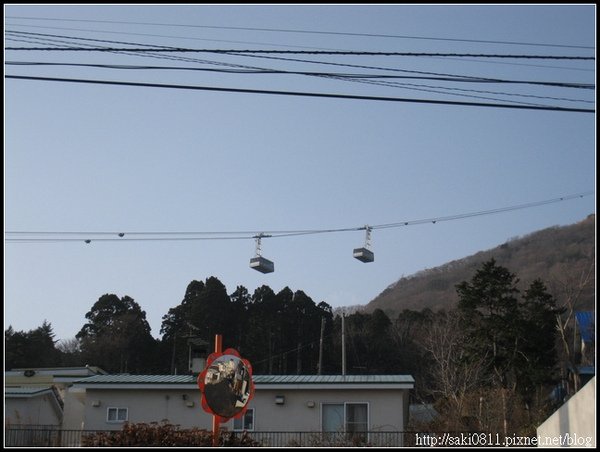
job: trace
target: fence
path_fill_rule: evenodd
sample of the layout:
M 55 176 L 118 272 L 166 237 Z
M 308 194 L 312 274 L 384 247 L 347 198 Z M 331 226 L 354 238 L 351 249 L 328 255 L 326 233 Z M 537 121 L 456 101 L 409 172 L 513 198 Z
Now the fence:
M 82 436 L 88 434 L 95 433 L 95 431 L 78 430 L 63 430 L 53 426 L 19 427 L 12 426 L 5 429 L 4 447 L 81 447 Z
M 417 433 L 413 432 L 392 432 L 371 431 L 350 433 L 338 432 L 249 432 L 245 433 L 260 447 L 391 447 L 414 446 Z M 5 447 L 80 447 L 85 443 L 85 436 L 103 433 L 109 435 L 116 431 L 80 430 L 65 430 L 49 426 L 24 427 L 12 426 L 5 428 Z M 227 434 L 240 438 L 244 432 L 227 432 Z
M 249 437 L 256 442 L 262 447 L 399 447 L 415 441 L 409 439 L 414 438 L 415 434 L 408 432 L 391 432 L 371 431 L 369 432 L 355 432 L 351 433 L 339 432 L 248 432 Z M 234 432 L 234 434 L 241 435 L 241 432 Z

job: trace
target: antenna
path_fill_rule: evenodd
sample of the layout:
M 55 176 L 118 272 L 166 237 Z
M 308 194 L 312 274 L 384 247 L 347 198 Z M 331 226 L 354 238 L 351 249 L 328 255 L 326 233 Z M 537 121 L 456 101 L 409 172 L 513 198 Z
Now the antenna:
M 366 230 L 365 243 L 364 247 L 360 248 L 355 248 L 353 251 L 353 257 L 354 257 L 364 263 L 374 262 L 374 253 L 370 250 L 371 246 L 371 233 L 372 229 L 369 225 L 365 225 L 362 229 Z

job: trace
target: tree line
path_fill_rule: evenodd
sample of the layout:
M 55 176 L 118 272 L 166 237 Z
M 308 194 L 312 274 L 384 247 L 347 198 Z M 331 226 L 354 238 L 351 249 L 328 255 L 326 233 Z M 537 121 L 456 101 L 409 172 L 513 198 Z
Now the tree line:
M 415 378 L 414 401 L 432 404 L 440 414 L 433 426 L 443 431 L 480 431 L 523 434 L 532 433 L 553 407 L 548 395 L 552 387 L 565 377 L 565 368 L 572 367 L 572 350 L 563 350 L 561 338 L 570 331 L 563 331 L 565 307 L 558 307 L 556 300 L 541 280 L 535 280 L 524 292 L 518 289 L 518 277 L 492 259 L 481 265 L 470 280 L 456 285 L 459 302 L 455 308 L 436 312 L 405 310 L 392 320 L 379 308 L 370 313 L 358 311 L 344 317 L 347 374 L 409 374 Z M 253 374 L 340 374 L 342 365 L 342 318 L 324 301 L 317 303 L 301 290 L 293 291 L 288 287 L 276 293 L 265 284 L 251 293 L 241 285 L 231 294 L 217 277 L 210 277 L 203 281 L 194 280 L 187 286 L 182 302 L 163 315 L 159 339 L 153 338 L 145 314 L 140 305 L 128 296 L 102 295 L 85 316 L 86 321 L 74 339 L 57 344 L 50 323 L 28 332 L 5 330 L 5 368 L 96 365 L 111 373 L 154 374 L 190 373 L 188 340 L 203 339 L 208 353 L 214 350 L 214 334 L 222 334 L 224 348 L 234 348 L 253 365 Z

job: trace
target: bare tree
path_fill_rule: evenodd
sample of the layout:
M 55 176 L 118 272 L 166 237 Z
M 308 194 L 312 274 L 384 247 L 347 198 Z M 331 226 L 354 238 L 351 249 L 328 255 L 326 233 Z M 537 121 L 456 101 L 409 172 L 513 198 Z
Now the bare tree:
M 457 419 L 461 419 L 464 414 L 464 409 L 467 395 L 481 385 L 487 360 L 486 356 L 467 360 L 464 345 L 464 337 L 460 329 L 459 312 L 451 311 L 446 314 L 437 316 L 432 323 L 422 345 L 432 360 L 431 370 L 434 386 L 433 391 L 448 401 Z
M 562 355 L 562 366 L 563 378 L 565 378 L 568 370 L 571 370 L 569 384 L 573 386 L 568 389 L 570 394 L 577 392 L 579 388 L 579 377 L 577 373 L 577 342 L 575 313 L 582 300 L 582 296 L 586 290 L 595 287 L 595 256 L 589 255 L 585 266 L 562 272 L 553 276 L 551 285 L 561 311 L 556 316 L 556 326 L 559 333 Z M 570 336 L 572 333 L 572 341 Z
M 70 354 L 74 354 L 80 352 L 80 343 L 78 339 L 74 338 L 68 339 L 61 339 L 57 344 L 57 349 L 63 353 Z

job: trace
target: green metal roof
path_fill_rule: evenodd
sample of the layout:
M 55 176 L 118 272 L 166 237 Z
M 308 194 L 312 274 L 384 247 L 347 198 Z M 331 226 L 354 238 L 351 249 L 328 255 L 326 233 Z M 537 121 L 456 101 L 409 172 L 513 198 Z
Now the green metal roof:
M 387 384 L 414 383 L 413 377 L 409 375 L 315 375 L 258 375 L 253 377 L 254 384 L 348 384 Z
M 74 382 L 74 383 L 97 384 L 189 384 L 196 383 L 196 377 L 192 375 L 139 375 L 117 374 L 115 375 L 97 375 L 81 379 Z
M 334 384 L 338 385 L 349 384 L 399 384 L 414 383 L 413 377 L 409 375 L 348 375 L 344 376 L 340 375 L 253 375 L 253 381 L 256 385 L 267 384 L 299 384 L 303 385 L 318 384 Z M 93 384 L 196 384 L 197 376 L 193 375 L 97 375 L 78 380 L 74 383 Z
M 5 395 L 20 396 L 32 396 L 34 395 L 52 391 L 52 388 L 49 386 L 39 386 L 37 387 L 5 387 Z

